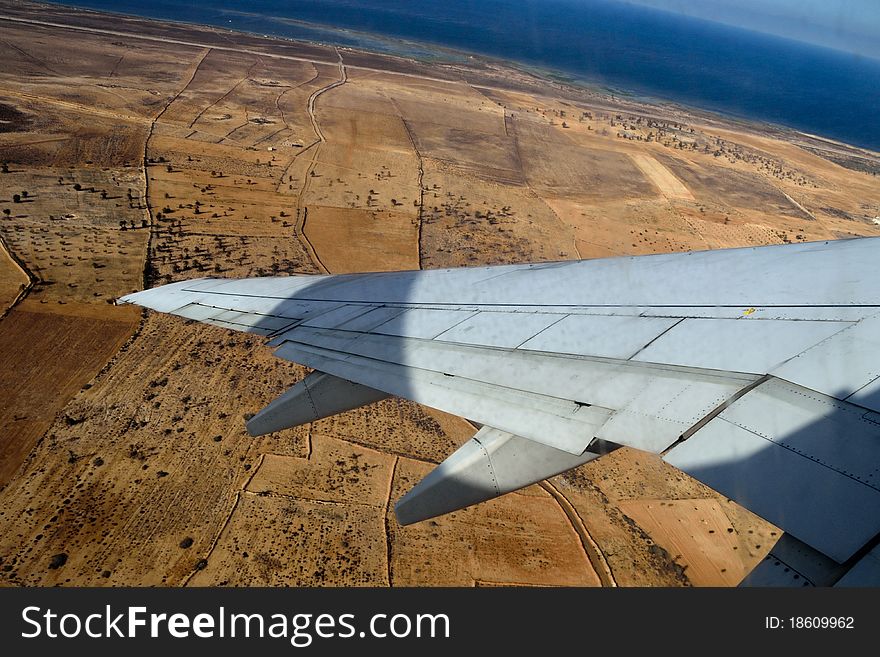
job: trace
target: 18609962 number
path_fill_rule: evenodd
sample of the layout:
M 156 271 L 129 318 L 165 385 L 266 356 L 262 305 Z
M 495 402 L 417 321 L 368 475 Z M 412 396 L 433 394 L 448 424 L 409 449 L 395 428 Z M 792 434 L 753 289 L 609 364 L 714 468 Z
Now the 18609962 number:
M 831 617 L 819 616 L 809 616 L 805 617 L 793 616 L 789 618 L 789 627 L 793 629 L 854 629 L 854 617 L 850 616 Z

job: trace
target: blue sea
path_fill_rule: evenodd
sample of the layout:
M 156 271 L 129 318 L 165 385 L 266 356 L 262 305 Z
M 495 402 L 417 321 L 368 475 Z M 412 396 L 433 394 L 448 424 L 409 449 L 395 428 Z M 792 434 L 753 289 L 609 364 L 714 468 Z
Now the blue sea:
M 740 117 L 773 123 L 880 151 L 880 60 L 873 59 L 610 0 L 209 0 L 59 0 L 63 4 L 169 20 L 212 25 L 261 34 L 318 41 L 425 58 L 451 57 L 446 49 L 491 56 L 563 74 L 573 80 L 603 86 L 625 93 L 664 99 Z

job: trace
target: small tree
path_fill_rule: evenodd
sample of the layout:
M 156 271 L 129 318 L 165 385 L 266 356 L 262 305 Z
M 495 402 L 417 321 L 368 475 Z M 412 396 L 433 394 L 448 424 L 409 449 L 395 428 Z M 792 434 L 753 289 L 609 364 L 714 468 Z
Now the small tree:
M 119 224 L 120 226 L 120 230 L 124 230 L 123 231 L 127 230 L 127 225 L 125 220 L 120 220 Z
M 82 189 L 82 187 L 80 183 L 74 183 L 73 188 L 77 191 L 81 191 Z
M 21 201 L 21 196 L 18 194 L 14 194 L 12 198 L 14 203 L 20 203 Z
M 4 208 L 3 210 L 3 214 L 7 217 L 9 217 L 11 213 L 11 210 L 8 208 Z

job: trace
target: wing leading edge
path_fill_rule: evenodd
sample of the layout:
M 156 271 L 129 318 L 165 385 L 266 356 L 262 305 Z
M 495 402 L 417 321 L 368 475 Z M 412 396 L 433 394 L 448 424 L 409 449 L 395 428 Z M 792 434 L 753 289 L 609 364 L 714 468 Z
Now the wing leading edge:
M 119 299 L 190 319 L 265 336 L 279 357 L 313 367 L 312 374 L 248 421 L 248 431 L 257 434 L 294 426 L 394 395 L 469 418 L 484 428 L 397 503 L 397 518 L 405 525 L 495 497 L 584 463 L 621 444 L 653 452 L 786 530 L 785 540 L 770 559 L 801 575 L 795 583 L 873 582 L 880 523 L 880 291 L 874 265 L 880 253 L 880 238 L 546 264 L 371 274 L 182 281 Z M 751 581 L 780 583 L 770 566 L 754 571 Z

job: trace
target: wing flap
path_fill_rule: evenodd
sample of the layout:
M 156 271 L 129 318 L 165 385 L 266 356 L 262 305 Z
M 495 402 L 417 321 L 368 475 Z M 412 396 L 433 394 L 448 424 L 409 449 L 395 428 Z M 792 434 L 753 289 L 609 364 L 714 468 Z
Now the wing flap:
M 880 425 L 866 418 L 864 409 L 789 383 L 771 378 L 738 399 L 685 441 L 673 447 L 664 457 L 668 462 L 728 496 L 838 562 L 843 562 L 880 532 Z
M 518 431 L 539 442 L 573 454 L 582 453 L 611 412 L 599 407 L 581 405 L 568 401 L 447 375 L 441 373 L 307 345 L 286 342 L 274 352 L 279 356 L 363 385 L 405 398 L 511 432 Z
M 578 454 L 595 437 L 655 452 L 665 449 L 712 409 L 758 379 L 752 375 L 720 373 L 612 359 L 581 358 L 519 350 L 491 348 L 337 330 L 320 330 L 300 325 L 275 339 L 281 346 L 276 355 L 394 394 Z M 455 391 L 479 391 L 480 397 L 465 404 L 455 398 Z M 587 426 L 567 423 L 577 410 L 581 417 L 592 408 Z M 616 410 L 626 415 L 601 429 Z M 395 379 L 382 379 L 375 371 L 394 371 Z M 525 407 L 541 419 L 536 422 L 523 415 Z M 421 385 L 426 380 L 434 381 L 431 388 Z M 356 362 L 361 369 L 351 369 Z M 649 431 L 635 430 L 649 426 Z
M 688 407 L 691 415 L 706 405 L 704 397 L 693 398 L 693 405 L 681 394 L 687 389 L 693 394 L 699 386 L 705 386 L 731 393 L 757 380 L 757 375 L 713 371 L 651 363 L 639 363 L 618 359 L 594 357 L 572 357 L 564 354 L 494 348 L 338 330 L 319 330 L 299 326 L 277 337 L 275 343 L 289 342 L 310 345 L 410 367 L 439 372 L 503 387 L 515 388 L 548 396 L 615 409 L 625 408 L 633 398 L 642 393 L 651 381 L 661 379 L 671 382 L 666 392 L 670 398 L 656 401 L 657 405 L 667 408 L 672 396 L 680 397 L 680 408 Z

